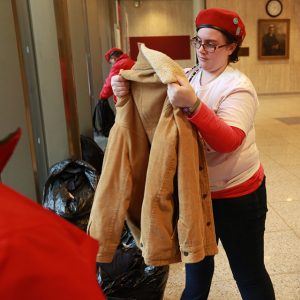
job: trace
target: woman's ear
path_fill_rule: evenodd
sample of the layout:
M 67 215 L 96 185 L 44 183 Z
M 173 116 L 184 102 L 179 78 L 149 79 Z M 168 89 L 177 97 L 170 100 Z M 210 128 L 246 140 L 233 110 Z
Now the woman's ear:
M 236 43 L 232 43 L 230 44 L 229 44 L 227 49 L 229 50 L 230 54 L 228 55 L 231 55 L 234 51 L 236 49 L 237 45 Z

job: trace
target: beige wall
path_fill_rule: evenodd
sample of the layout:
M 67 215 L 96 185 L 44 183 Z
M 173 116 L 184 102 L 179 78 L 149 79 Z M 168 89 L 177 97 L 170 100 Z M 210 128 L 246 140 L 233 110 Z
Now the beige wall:
M 22 80 L 17 47 L 12 7 L 10 0 L 0 0 L 0 63 L 1 67 L 0 78 L 0 89 L 1 93 L 0 104 L 0 140 L 4 139 L 8 134 L 14 132 L 19 126 L 22 130 L 22 136 L 12 156 L 2 172 L 1 177 L 3 183 L 31 198 L 35 199 L 36 195 L 35 192 L 34 175 L 31 157 L 29 135 L 27 128 L 25 103 L 23 95 Z M 7 199 L 1 199 L 3 202 Z
M 194 36 L 193 15 L 193 0 L 184 0 L 186 1 L 178 0 L 159 0 L 161 1 L 153 0 L 141 1 L 140 7 L 134 8 L 132 0 L 121 0 L 121 7 L 122 21 L 121 25 L 123 34 L 123 47 L 128 53 L 129 49 L 129 44 L 128 37 L 147 36 L 164 36 L 187 35 Z M 191 66 L 195 63 L 193 59 L 191 60 L 178 60 L 177 62 L 184 67 Z M 195 56 L 191 48 L 191 57 Z
M 58 47 L 53 2 L 49 0 L 45 1 L 33 0 L 29 1 L 32 20 L 32 32 L 35 43 L 36 65 L 37 67 L 42 113 L 42 117 L 44 125 L 45 143 L 48 161 L 48 166 L 68 157 L 68 144 L 63 101 L 63 96 L 59 60 Z M 35 118 L 35 116 L 30 116 L 30 118 Z
M 78 119 L 79 129 L 79 133 L 85 135 L 92 136 L 92 126 L 90 98 L 88 76 L 88 64 L 87 57 L 88 53 L 87 44 L 90 40 L 86 40 L 88 31 L 88 25 L 85 17 L 84 4 L 83 0 L 68 0 L 68 11 L 70 30 L 70 35 L 72 51 L 72 58 L 74 75 L 74 79 L 76 94 Z
M 26 66 L 30 65 L 32 73 L 36 70 L 37 82 L 36 86 L 33 76 L 26 79 L 25 70 L 22 69 L 18 54 L 18 48 L 11 0 L 0 0 L 0 39 L 1 43 L 0 52 L 1 69 L 0 76 L 1 103 L 0 118 L 0 140 L 18 127 L 22 127 L 22 137 L 11 159 L 1 174 L 1 178 L 4 183 L 33 199 L 40 200 L 36 186 L 42 186 L 47 175 L 48 167 L 59 161 L 70 157 L 69 143 L 73 141 L 68 140 L 66 119 L 60 70 L 57 34 L 53 0 L 17 0 L 18 20 L 22 28 L 27 27 L 20 33 L 24 42 L 20 42 L 21 53 L 25 52 L 24 58 Z M 102 57 L 109 47 L 114 46 L 112 24 L 113 23 L 112 0 L 66 0 L 68 5 L 68 11 L 73 68 L 73 76 L 76 95 L 75 103 L 77 110 L 80 133 L 90 135 L 92 131 L 91 112 L 91 99 L 96 101 L 104 76 L 108 73 L 109 65 Z M 91 55 L 92 67 L 91 78 L 88 77 L 87 55 Z M 31 18 L 31 26 L 25 22 L 28 8 Z M 91 79 L 94 89 L 90 98 L 89 79 Z M 28 42 L 31 34 L 34 42 L 31 49 Z M 27 88 L 22 89 L 22 74 L 24 74 L 24 84 Z M 90 42 L 90 54 L 87 50 L 87 42 Z M 37 123 L 40 130 L 34 130 Z M 38 136 L 39 132 L 43 132 L 43 137 Z M 85 9 L 88 19 L 85 21 Z M 37 154 L 36 148 L 42 150 Z M 40 156 L 43 151 L 45 157 Z M 37 107 L 35 100 L 39 103 Z M 79 140 L 79 135 L 75 140 Z M 42 123 L 38 124 L 39 119 Z
M 237 66 L 251 78 L 259 94 L 272 93 L 287 93 L 300 92 L 300 59 L 299 50 L 296 45 L 299 43 L 300 35 L 300 0 L 282 0 L 283 6 L 283 11 L 281 15 L 275 19 L 290 19 L 290 58 L 287 60 L 258 60 L 257 27 L 257 19 L 274 19 L 267 15 L 265 8 L 266 1 L 262 0 L 258 1 L 236 0 L 209 0 L 206 7 L 220 7 L 235 10 L 240 14 L 246 25 L 247 33 L 243 46 L 250 48 L 250 57 L 242 57 Z
M 98 37 L 101 42 L 101 46 L 99 56 L 101 63 L 102 75 L 104 81 L 110 70 L 110 66 L 105 59 L 104 55 L 107 50 L 112 47 L 116 47 L 116 44 L 113 37 L 114 37 L 113 33 L 114 29 L 114 19 L 112 11 L 115 7 L 114 2 L 116 1 L 110 0 L 99 0 L 98 11 Z M 100 86 L 99 90 L 102 88 Z
M 290 58 L 287 60 L 259 60 L 257 52 L 257 19 L 271 19 L 266 13 L 265 8 L 266 0 L 251 1 L 247 0 L 206 0 L 207 7 L 221 7 L 237 11 L 245 22 L 247 33 L 243 46 L 250 48 L 250 55 L 247 57 L 242 57 L 236 65 L 251 78 L 259 94 L 280 93 L 291 93 L 300 92 L 300 56 L 296 41 L 300 40 L 300 0 L 282 0 L 283 6 L 283 11 L 279 18 L 285 19 L 286 18 L 290 19 Z M 185 34 L 194 35 L 194 19 L 195 13 L 192 8 L 198 4 L 202 5 L 204 1 L 180 0 L 143 0 L 139 8 L 133 8 L 133 0 L 121 0 L 122 8 L 122 14 L 123 46 L 128 50 L 128 36 L 172 35 L 178 35 Z M 183 66 L 189 66 L 193 64 L 193 61 L 177 61 Z
M 100 87 L 103 80 L 101 64 L 101 42 L 99 32 L 99 28 L 98 23 L 99 15 L 98 0 L 86 0 L 86 8 L 88 27 L 88 35 L 90 50 L 90 68 L 91 68 L 90 72 L 91 78 L 90 77 L 92 87 L 91 94 L 92 101 L 91 106 L 94 107 L 97 102 Z M 103 5 L 100 6 L 103 7 Z

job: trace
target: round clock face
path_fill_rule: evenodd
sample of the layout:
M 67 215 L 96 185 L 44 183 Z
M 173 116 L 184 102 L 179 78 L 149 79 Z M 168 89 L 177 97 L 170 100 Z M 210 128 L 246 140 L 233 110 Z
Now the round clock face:
M 269 0 L 266 5 L 266 10 L 268 14 L 272 17 L 276 17 L 280 15 L 282 11 L 282 3 L 278 0 Z

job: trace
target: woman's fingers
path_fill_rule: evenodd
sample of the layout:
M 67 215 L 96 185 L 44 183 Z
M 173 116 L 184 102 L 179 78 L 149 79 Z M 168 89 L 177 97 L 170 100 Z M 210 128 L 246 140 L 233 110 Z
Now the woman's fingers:
M 126 96 L 129 92 L 129 81 L 123 78 L 123 77 L 119 75 L 114 75 L 116 76 L 112 76 L 111 83 L 112 89 L 115 96 L 120 97 Z

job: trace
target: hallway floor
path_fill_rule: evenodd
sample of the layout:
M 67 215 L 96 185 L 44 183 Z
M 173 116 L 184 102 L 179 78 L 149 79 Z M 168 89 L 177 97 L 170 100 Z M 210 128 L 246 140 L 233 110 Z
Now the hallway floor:
M 268 205 L 265 239 L 265 263 L 274 285 L 277 300 L 300 300 L 300 94 L 295 95 L 273 96 L 260 96 L 260 105 L 256 120 L 257 142 L 267 179 Z M 237 300 L 241 299 L 226 258 L 224 251 L 220 245 L 218 254 L 215 259 L 215 272 L 210 293 L 209 300 Z M 171 266 L 169 279 L 165 293 L 164 300 L 179 300 L 184 284 L 184 265 L 179 263 Z

